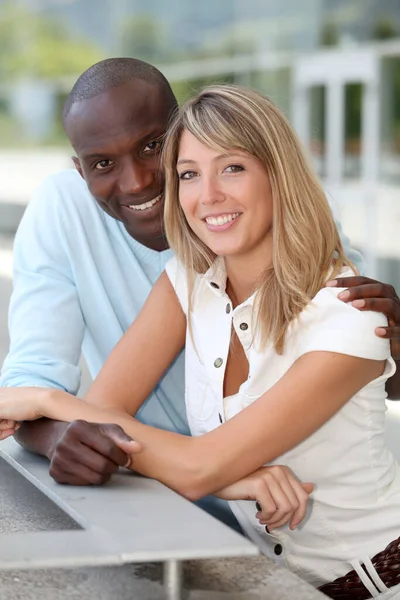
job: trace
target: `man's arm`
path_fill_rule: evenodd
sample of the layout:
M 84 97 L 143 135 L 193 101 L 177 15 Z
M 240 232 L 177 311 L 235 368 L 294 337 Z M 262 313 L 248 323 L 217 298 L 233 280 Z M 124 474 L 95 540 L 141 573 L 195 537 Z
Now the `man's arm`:
M 10 350 L 3 366 L 0 385 L 8 387 L 34 386 L 61 390 L 76 394 L 80 384 L 81 373 L 78 365 L 84 332 L 84 321 L 68 255 L 67 236 L 68 228 L 74 230 L 69 221 L 69 212 L 64 210 L 64 199 L 50 177 L 38 190 L 28 207 L 22 220 L 16 236 L 14 250 L 14 289 L 11 300 L 9 314 Z M 75 473 L 79 470 L 81 483 L 93 482 L 93 473 L 86 465 L 97 455 L 95 479 L 104 470 L 104 481 L 109 478 L 109 457 L 104 455 L 106 442 L 104 434 L 94 435 L 92 426 L 89 435 L 85 424 L 71 429 L 68 425 L 43 419 L 34 423 L 23 423 L 15 437 L 22 446 L 31 451 L 48 457 L 52 462 L 52 473 L 58 481 L 68 483 L 70 479 L 76 482 Z M 111 453 L 122 464 L 126 463 L 126 456 L 115 448 Z M 69 456 L 68 446 L 74 446 L 80 449 L 78 456 Z M 93 439 L 91 448 L 81 442 L 86 439 Z
M 391 350 L 392 356 L 396 363 L 397 369 L 395 375 L 388 380 L 386 385 L 386 389 L 389 399 L 395 400 L 400 399 L 400 300 L 393 286 L 389 284 L 385 284 L 369 278 L 360 276 L 361 277 L 338 278 L 329 283 L 333 286 L 349 288 L 337 296 L 343 301 L 350 303 L 358 309 L 362 311 L 374 311 L 383 313 L 388 319 L 388 327 L 377 327 L 376 334 L 380 337 L 391 340 Z

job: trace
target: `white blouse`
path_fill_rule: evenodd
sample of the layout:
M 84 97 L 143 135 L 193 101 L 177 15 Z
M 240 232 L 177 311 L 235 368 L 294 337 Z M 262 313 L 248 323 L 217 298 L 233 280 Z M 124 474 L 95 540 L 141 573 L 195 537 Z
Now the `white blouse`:
M 246 534 L 268 555 L 317 586 L 343 575 L 365 559 L 374 556 L 400 535 L 400 468 L 384 442 L 385 400 L 385 382 L 395 371 L 395 365 L 390 356 L 390 342 L 375 336 L 374 328 L 387 325 L 386 317 L 379 313 L 360 311 L 338 299 L 337 295 L 343 289 L 327 287 L 321 290 L 288 329 L 284 354 L 279 356 L 270 344 L 261 352 L 253 326 L 253 296 L 234 309 L 226 291 L 226 274 L 223 260 L 218 258 L 207 273 L 196 277 L 191 317 L 192 337 L 188 330 L 186 340 L 186 406 L 190 430 L 196 436 L 209 432 L 256 400 L 274 385 L 300 356 L 311 351 L 330 351 L 368 359 L 387 360 L 384 374 L 367 385 L 348 401 L 334 416 L 307 439 L 271 463 L 287 465 L 301 481 L 312 481 L 316 486 L 308 505 L 306 519 L 292 532 L 287 525 L 268 534 L 255 517 L 257 510 L 253 501 L 231 501 L 231 507 Z M 249 363 L 249 376 L 234 396 L 223 399 L 224 370 L 228 356 L 232 326 L 240 340 Z M 188 292 L 185 271 L 174 257 L 166 264 L 166 270 L 186 315 L 188 308 Z M 352 272 L 345 269 L 340 276 L 352 276 Z

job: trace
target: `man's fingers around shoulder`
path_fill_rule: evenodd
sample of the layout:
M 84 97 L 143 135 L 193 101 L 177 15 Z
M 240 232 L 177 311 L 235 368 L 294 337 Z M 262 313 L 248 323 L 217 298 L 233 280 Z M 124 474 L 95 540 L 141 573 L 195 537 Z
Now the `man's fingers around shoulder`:
M 335 279 L 328 281 L 327 284 L 328 287 L 349 288 L 360 286 L 364 286 L 368 284 L 373 284 L 380 283 L 375 280 L 362 276 L 352 276 L 348 277 L 339 277 Z

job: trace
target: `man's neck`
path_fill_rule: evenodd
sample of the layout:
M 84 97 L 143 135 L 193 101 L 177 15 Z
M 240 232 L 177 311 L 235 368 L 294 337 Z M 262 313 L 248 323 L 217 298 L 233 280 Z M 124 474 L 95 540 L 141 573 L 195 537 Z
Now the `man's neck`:
M 161 236 L 148 239 L 139 239 L 130 234 L 130 232 L 125 228 L 130 237 L 140 244 L 151 250 L 158 252 L 166 251 L 169 247 L 167 240 L 165 236 Z

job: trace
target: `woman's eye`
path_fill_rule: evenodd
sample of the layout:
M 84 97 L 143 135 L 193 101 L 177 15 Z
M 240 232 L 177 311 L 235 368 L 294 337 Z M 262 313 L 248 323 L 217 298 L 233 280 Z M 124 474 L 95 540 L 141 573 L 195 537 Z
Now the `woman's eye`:
M 159 150 L 161 146 L 161 140 L 154 140 L 146 145 L 143 151 L 143 153 L 151 153 Z
M 226 167 L 225 171 L 232 173 L 237 173 L 242 171 L 245 169 L 240 165 L 228 165 L 230 166 Z
M 188 180 L 193 178 L 196 176 L 196 172 L 192 171 L 186 171 L 178 175 L 179 179 L 182 180 Z
M 105 169 L 112 165 L 113 163 L 113 161 L 106 159 L 104 160 L 99 161 L 95 164 L 95 168 L 99 170 Z

